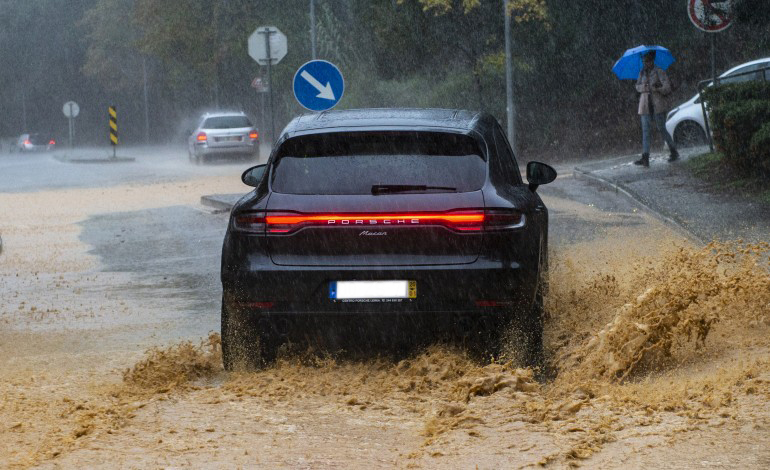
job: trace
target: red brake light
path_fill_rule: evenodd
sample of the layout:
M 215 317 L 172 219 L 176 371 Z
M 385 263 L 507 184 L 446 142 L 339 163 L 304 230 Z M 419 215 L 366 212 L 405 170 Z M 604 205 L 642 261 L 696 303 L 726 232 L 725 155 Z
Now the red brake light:
M 476 211 L 459 211 L 444 213 L 400 213 L 384 214 L 380 213 L 336 214 L 304 214 L 284 212 L 260 212 L 239 214 L 234 217 L 234 228 L 240 231 L 258 234 L 288 234 L 309 226 L 375 228 L 434 226 L 443 226 L 455 231 L 469 233 L 474 232 L 512 230 L 524 227 L 526 223 L 525 215 L 520 212 L 511 210 L 487 210 L 486 212 Z
M 265 216 L 266 228 L 267 233 L 278 234 L 286 234 L 307 226 L 343 227 L 348 226 L 373 228 L 400 227 L 428 225 L 442 225 L 454 230 L 466 232 L 481 231 L 483 226 L 485 215 L 479 211 L 471 211 L 467 212 L 435 213 L 353 214 L 307 214 L 285 213 L 270 213 Z
M 249 134 L 249 138 L 253 140 L 254 140 L 258 139 L 258 135 L 257 131 L 251 131 Z
M 56 144 L 55 140 L 51 139 L 48 144 L 50 145 L 54 145 Z
M 197 141 L 200 142 L 206 142 L 207 140 L 207 136 L 205 132 L 199 132 L 196 137 Z
M 31 145 L 31 143 L 29 139 L 27 139 L 22 143 L 25 145 Z

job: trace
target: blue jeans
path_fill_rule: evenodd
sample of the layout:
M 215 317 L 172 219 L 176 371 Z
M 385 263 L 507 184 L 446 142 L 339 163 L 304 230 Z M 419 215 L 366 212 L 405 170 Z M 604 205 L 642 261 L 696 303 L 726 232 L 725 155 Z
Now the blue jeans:
M 665 113 L 656 113 L 654 116 L 647 114 L 641 115 L 643 153 L 649 154 L 650 150 L 650 129 L 652 118 L 654 117 L 655 122 L 658 129 L 668 145 L 669 150 L 673 152 L 676 148 L 672 139 L 665 127 Z

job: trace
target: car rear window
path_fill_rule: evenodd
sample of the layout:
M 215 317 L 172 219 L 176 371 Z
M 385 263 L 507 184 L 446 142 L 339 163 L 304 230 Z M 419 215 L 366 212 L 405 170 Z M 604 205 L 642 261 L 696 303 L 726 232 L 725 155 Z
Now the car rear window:
M 474 139 L 465 135 L 435 132 L 350 132 L 313 135 L 290 139 L 283 144 L 274 163 L 272 173 L 272 190 L 280 193 L 299 194 L 371 194 L 373 185 L 421 185 L 453 188 L 457 192 L 475 191 L 481 188 L 486 176 L 486 166 L 483 153 Z
M 29 139 L 30 143 L 34 145 L 38 145 L 49 144 L 47 143 L 51 140 L 46 138 L 39 134 L 30 134 Z
M 206 129 L 218 129 L 241 128 L 252 127 L 252 125 L 246 116 L 221 116 L 217 117 L 211 117 L 206 119 L 202 127 Z

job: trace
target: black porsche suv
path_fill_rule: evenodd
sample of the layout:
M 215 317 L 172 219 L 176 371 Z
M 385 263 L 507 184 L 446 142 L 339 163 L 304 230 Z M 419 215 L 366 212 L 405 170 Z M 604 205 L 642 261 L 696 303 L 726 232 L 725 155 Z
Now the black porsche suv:
M 542 305 L 547 265 L 548 213 L 535 188 L 554 180 L 557 172 L 547 165 L 531 161 L 527 166 L 528 185 L 523 182 L 515 158 L 499 124 L 491 115 L 459 110 L 429 109 L 364 109 L 325 112 L 297 117 L 284 129 L 267 163 L 244 171 L 243 182 L 256 188 L 239 200 L 232 210 L 221 254 L 223 363 L 228 370 L 239 364 L 258 366 L 272 362 L 283 343 L 301 344 L 318 341 L 332 347 L 350 337 L 366 344 L 410 342 L 437 334 L 481 335 L 483 345 L 493 354 L 498 350 L 498 336 L 511 323 L 525 335 L 518 335 L 529 360 L 536 362 L 542 350 Z

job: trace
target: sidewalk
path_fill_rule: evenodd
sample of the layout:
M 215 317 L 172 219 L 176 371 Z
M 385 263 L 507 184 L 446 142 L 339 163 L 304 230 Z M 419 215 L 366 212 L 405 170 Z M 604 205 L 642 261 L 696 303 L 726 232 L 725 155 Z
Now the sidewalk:
M 692 175 L 685 165 L 687 160 L 708 150 L 704 147 L 682 151 L 681 159 L 673 163 L 667 162 L 667 154 L 652 154 L 649 170 L 632 164 L 639 156 L 635 155 L 578 165 L 573 171 L 576 178 L 594 182 L 628 196 L 657 217 L 688 232 L 695 238 L 705 243 L 714 239 L 727 240 L 740 239 L 753 242 L 770 241 L 770 207 L 734 193 L 730 194 L 715 189 Z

